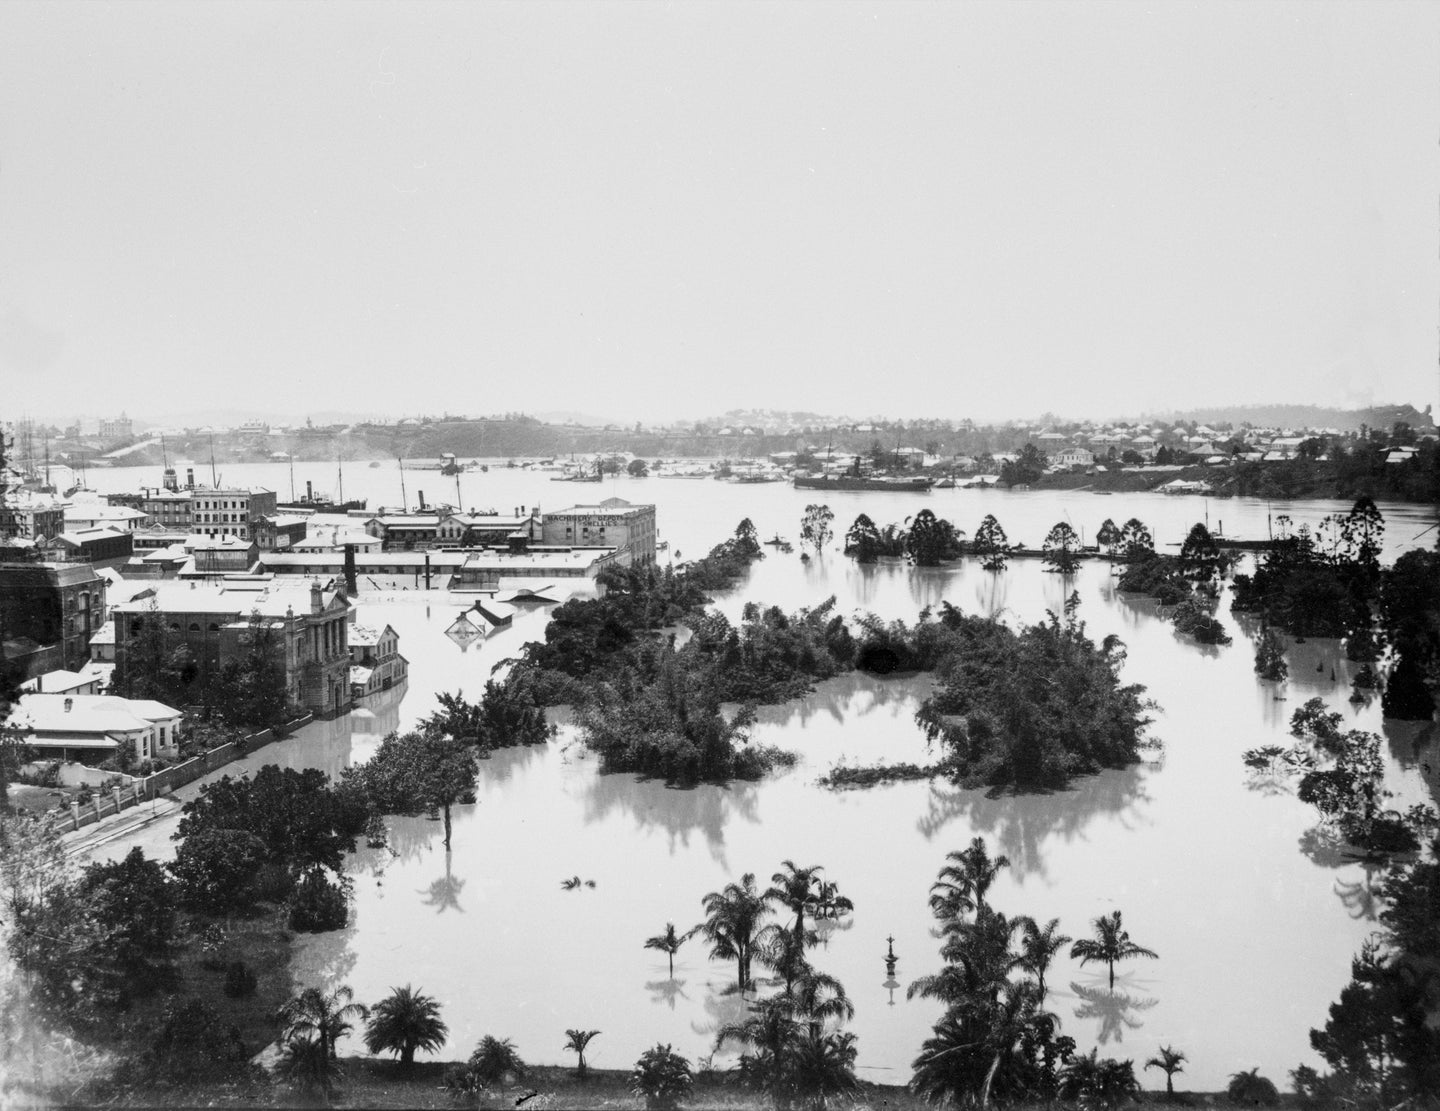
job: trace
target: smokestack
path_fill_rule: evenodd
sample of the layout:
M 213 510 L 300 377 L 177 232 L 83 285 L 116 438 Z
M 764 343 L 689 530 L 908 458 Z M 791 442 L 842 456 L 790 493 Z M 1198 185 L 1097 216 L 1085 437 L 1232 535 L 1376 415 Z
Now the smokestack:
M 306 482 L 306 501 L 309 502 L 313 501 L 313 494 L 312 481 L 307 479 Z
M 347 594 L 353 597 L 357 594 L 357 583 L 355 549 L 355 544 L 345 544 L 344 549 L 344 575 L 346 584 Z
M 431 571 L 430 556 L 428 550 L 424 554 L 424 565 L 425 587 L 429 591 L 431 584 Z
M 187 467 L 186 472 L 186 483 L 187 487 L 192 488 L 194 487 L 194 472 L 193 467 Z
M 422 512 L 426 508 L 426 504 L 423 490 L 418 491 L 419 503 L 419 508 Z

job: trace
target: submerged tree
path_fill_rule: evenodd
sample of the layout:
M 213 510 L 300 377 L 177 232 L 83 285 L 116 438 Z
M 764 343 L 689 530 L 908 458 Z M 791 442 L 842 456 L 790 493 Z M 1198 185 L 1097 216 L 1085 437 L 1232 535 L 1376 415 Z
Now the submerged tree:
M 1072 574 L 1078 569 L 1080 544 L 1078 536 L 1068 522 L 1062 521 L 1053 526 L 1043 543 L 1044 561 L 1048 569 L 1066 575 Z
M 667 922 L 664 933 L 650 937 L 644 943 L 644 947 L 666 953 L 669 961 L 669 977 L 674 979 L 674 957 L 684 943 L 702 929 L 698 926 L 682 933 L 677 932 L 674 922 Z
M 808 504 L 805 509 L 801 524 L 800 536 L 802 544 L 809 544 L 818 555 L 832 536 L 833 511 L 825 504 Z
M 877 527 L 867 514 L 860 513 L 846 534 L 844 551 L 855 558 L 858 563 L 867 564 L 876 562 L 882 550 L 882 541 Z
M 971 546 L 975 554 L 981 557 L 983 569 L 991 571 L 1003 571 L 1007 562 L 1008 538 L 1003 528 L 993 514 L 987 514 L 976 531 Z
M 1093 939 L 1082 939 L 1075 942 L 1071 949 L 1071 957 L 1080 959 L 1082 965 L 1094 961 L 1106 963 L 1109 971 L 1109 988 L 1114 991 L 1114 966 L 1116 962 L 1138 956 L 1158 960 L 1158 954 L 1132 942 L 1128 933 L 1122 926 L 1122 912 L 1117 909 L 1110 914 L 1097 917 L 1093 922 L 1095 933 Z
M 712 959 L 734 959 L 737 964 L 737 989 L 743 993 L 751 986 L 751 966 L 767 911 L 765 899 L 756 889 L 754 873 L 745 873 L 739 883 L 729 883 L 720 891 L 706 894 L 701 901 L 708 917 L 699 928 L 710 943 Z

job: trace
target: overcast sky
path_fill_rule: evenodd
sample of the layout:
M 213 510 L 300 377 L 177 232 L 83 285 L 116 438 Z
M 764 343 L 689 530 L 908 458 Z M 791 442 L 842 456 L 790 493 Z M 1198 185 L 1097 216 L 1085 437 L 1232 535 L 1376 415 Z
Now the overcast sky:
M 299 414 L 324 408 L 380 413 L 576 410 L 620 418 L 688 418 L 744 406 L 901 416 L 1111 415 L 1200 404 L 1430 402 L 1437 392 L 1437 307 L 1440 303 L 1440 3 L 488 3 L 3 3 L 0 13 L 0 417 L 113 413 L 152 418 L 209 407 Z

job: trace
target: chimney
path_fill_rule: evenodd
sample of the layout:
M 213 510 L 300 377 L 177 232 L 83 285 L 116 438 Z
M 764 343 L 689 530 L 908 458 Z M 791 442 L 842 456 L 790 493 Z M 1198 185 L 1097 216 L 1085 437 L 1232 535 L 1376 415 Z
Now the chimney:
M 311 614 L 318 614 L 322 612 L 322 599 L 323 593 L 322 588 L 318 581 L 311 583 L 310 589 L 311 609 Z
M 67 698 L 64 701 L 64 711 L 67 713 L 71 712 L 73 708 L 73 698 Z
M 355 544 L 345 544 L 344 549 L 344 573 L 347 595 L 354 597 L 357 593 L 357 581 L 355 551 Z
M 306 489 L 305 500 L 309 502 L 313 501 L 313 494 L 312 481 L 307 479 L 306 482 Z
M 426 507 L 426 504 L 423 490 L 418 491 L 419 505 L 419 510 L 424 511 Z
M 194 484 L 194 472 L 193 467 L 187 467 L 186 472 L 186 485 L 193 488 Z

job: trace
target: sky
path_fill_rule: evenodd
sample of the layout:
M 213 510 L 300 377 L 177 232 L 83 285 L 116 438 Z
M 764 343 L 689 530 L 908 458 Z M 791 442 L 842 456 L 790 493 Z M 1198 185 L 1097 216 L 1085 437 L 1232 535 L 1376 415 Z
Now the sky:
M 570 410 L 624 420 L 691 419 L 741 406 L 900 417 L 1103 416 L 1283 400 L 1346 406 L 1436 399 L 1440 316 L 1440 3 L 1421 3 L 643 3 L 121 3 L 6 0 L 0 7 L 0 419 L 239 410 L 281 416 L 337 409 L 380 415 Z

